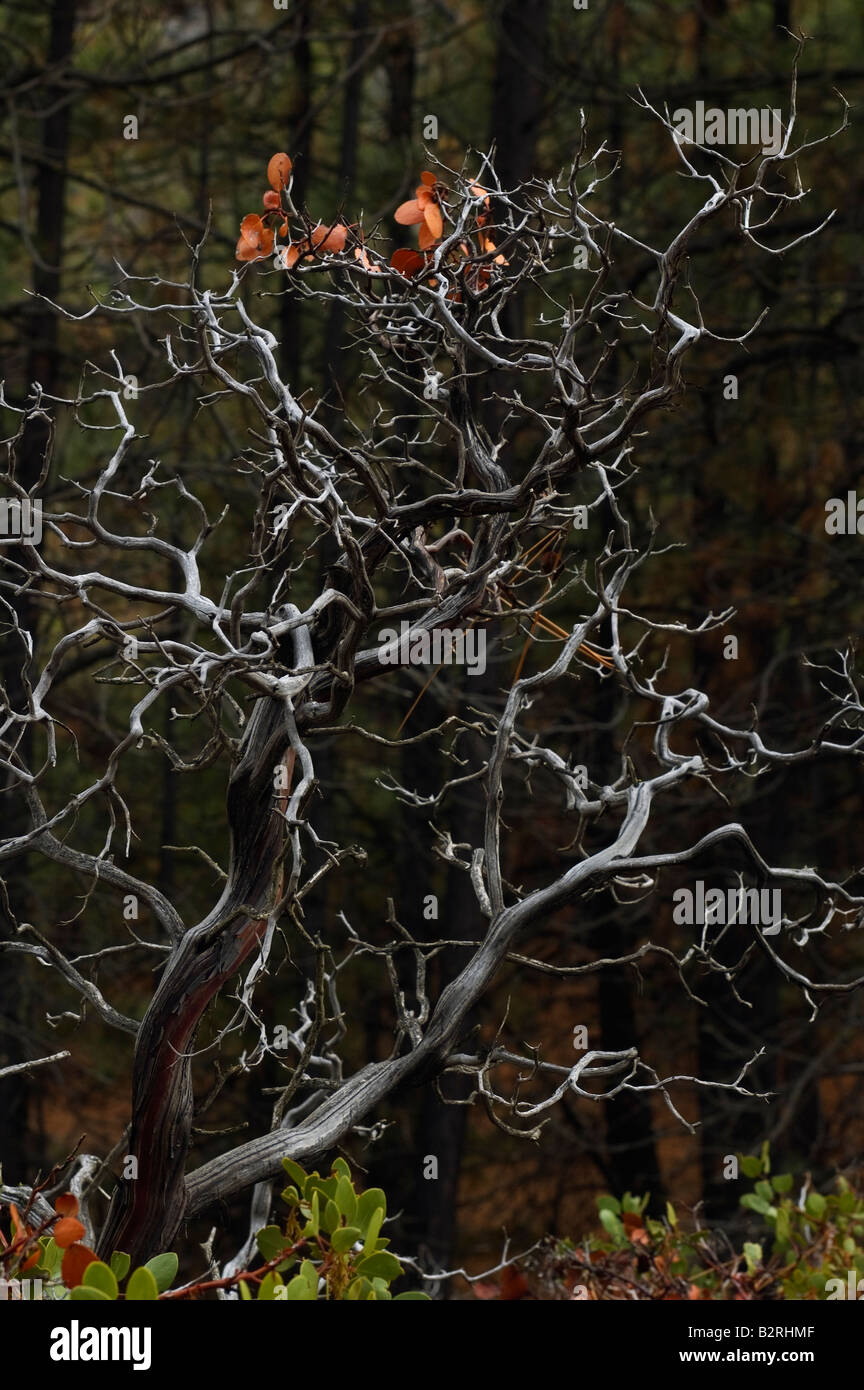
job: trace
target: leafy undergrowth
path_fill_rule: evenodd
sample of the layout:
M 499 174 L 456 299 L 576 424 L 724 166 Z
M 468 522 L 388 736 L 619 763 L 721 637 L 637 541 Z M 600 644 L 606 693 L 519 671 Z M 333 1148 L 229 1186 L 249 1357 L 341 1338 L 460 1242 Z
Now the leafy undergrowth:
M 755 1180 L 755 1188 L 739 1198 L 743 1207 L 753 1212 L 761 1230 L 737 1252 L 722 1232 L 702 1228 L 668 1202 L 662 1220 L 647 1215 L 650 1195 L 597 1198 L 601 1234 L 590 1235 L 579 1243 L 547 1238 L 517 1265 L 508 1266 L 496 1281 L 477 1281 L 473 1286 L 474 1297 L 485 1299 L 686 1301 L 691 1300 L 822 1300 L 864 1297 L 864 1181 L 855 1185 L 839 1176 L 826 1193 L 814 1189 L 809 1176 L 797 1181 L 790 1172 L 772 1176 L 767 1144 L 759 1156 L 738 1156 L 741 1174 Z
M 236 1291 L 242 1300 L 287 1301 L 347 1300 L 354 1301 L 427 1300 L 427 1295 L 414 1291 L 392 1294 L 389 1286 L 404 1273 L 401 1262 L 387 1249 L 390 1240 L 380 1234 L 386 1215 L 386 1196 L 378 1187 L 357 1193 L 346 1160 L 337 1157 L 327 1178 L 308 1173 L 288 1158 L 282 1161 L 290 1182 L 281 1195 L 289 1214 L 281 1225 L 269 1225 L 257 1233 L 257 1246 L 262 1262 L 224 1278 L 203 1278 L 172 1290 L 178 1267 L 177 1255 L 167 1252 L 130 1271 L 130 1256 L 117 1251 L 106 1264 L 84 1243 L 85 1227 L 79 1219 L 79 1201 L 72 1193 L 63 1193 L 54 1202 L 54 1214 L 39 1224 L 33 1221 L 32 1200 L 22 1213 L 10 1205 L 11 1227 L 8 1239 L 0 1228 L 0 1268 L 6 1297 L 82 1301 L 145 1301 L 214 1298 L 222 1291 Z M 38 1279 L 39 1293 L 30 1292 Z

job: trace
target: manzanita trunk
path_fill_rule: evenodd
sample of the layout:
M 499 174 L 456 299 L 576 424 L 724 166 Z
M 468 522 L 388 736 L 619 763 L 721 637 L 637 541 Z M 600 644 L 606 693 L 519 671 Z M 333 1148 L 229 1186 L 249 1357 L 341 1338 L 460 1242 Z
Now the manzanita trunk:
M 242 755 L 230 781 L 227 800 L 231 837 L 229 872 L 225 890 L 210 914 L 185 934 L 170 961 L 143 1020 L 136 1042 L 133 1078 L 133 1108 L 129 1152 L 137 1161 L 131 1176 L 119 1182 L 98 1246 L 103 1259 L 116 1249 L 127 1252 L 135 1265 L 172 1245 L 186 1210 L 185 1166 L 192 1126 L 194 1102 L 191 1079 L 191 1056 L 198 1027 L 205 1010 L 223 984 L 233 976 L 261 938 L 280 891 L 286 790 L 275 791 L 274 769 L 281 761 L 285 769 L 284 783 L 289 786 L 296 754 L 288 747 L 284 710 L 279 701 L 264 699 L 255 708 L 244 736 Z

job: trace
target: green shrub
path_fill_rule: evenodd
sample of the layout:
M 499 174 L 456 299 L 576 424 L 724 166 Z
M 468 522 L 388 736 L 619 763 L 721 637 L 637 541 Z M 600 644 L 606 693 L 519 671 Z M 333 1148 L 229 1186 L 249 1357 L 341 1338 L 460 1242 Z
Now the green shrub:
M 386 1194 L 379 1188 L 356 1192 L 346 1160 L 337 1157 L 327 1178 L 308 1173 L 287 1157 L 282 1163 L 291 1182 L 281 1195 L 290 1210 L 284 1224 L 264 1227 L 255 1237 L 263 1264 L 225 1279 L 206 1279 L 172 1291 L 179 1261 L 175 1253 L 162 1253 L 130 1272 L 130 1256 L 116 1251 L 107 1264 L 79 1240 L 85 1229 L 77 1219 L 78 1203 L 72 1194 L 63 1194 L 55 1204 L 55 1216 L 35 1231 L 13 1206 L 10 1242 L 0 1233 L 0 1272 L 8 1281 L 20 1277 L 42 1281 L 43 1299 L 83 1301 L 147 1301 L 212 1296 L 218 1288 L 238 1287 L 242 1300 L 297 1301 L 332 1299 L 363 1301 L 428 1299 L 428 1295 L 410 1290 L 393 1296 L 389 1286 L 404 1273 L 401 1262 L 387 1249 L 390 1240 L 379 1235 L 386 1215 Z

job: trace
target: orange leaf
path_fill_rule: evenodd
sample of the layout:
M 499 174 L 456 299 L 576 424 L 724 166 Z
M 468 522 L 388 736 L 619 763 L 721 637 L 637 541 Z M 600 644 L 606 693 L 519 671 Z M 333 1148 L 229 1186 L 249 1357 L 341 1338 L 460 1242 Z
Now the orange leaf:
M 435 174 L 428 171 L 423 171 L 420 176 L 422 184 L 428 187 L 434 187 L 437 181 Z
M 267 177 L 272 189 L 278 193 L 283 187 L 287 186 L 292 169 L 292 161 L 286 153 L 282 152 L 272 156 L 268 164 Z
M 382 268 L 371 261 L 364 247 L 359 246 L 354 249 L 354 256 L 361 264 L 366 271 L 371 274 L 379 274 L 383 273 Z
M 240 231 L 242 237 L 256 244 L 264 230 L 264 225 L 259 214 L 249 214 L 242 219 Z
M 395 220 L 403 225 L 412 225 L 420 223 L 424 220 L 424 211 L 419 205 L 416 199 L 405 202 L 398 207 L 394 215 Z
M 300 252 L 306 251 L 306 242 L 289 242 L 287 246 L 283 246 L 279 247 L 279 251 L 278 270 L 292 270 L 300 259 Z
M 72 1217 L 64 1217 L 55 1224 L 52 1234 L 56 1245 L 64 1249 L 69 1247 L 80 1240 L 85 1233 L 85 1228 L 80 1221 Z
M 347 228 L 340 224 L 334 224 L 331 228 L 323 224 L 318 224 L 313 229 L 310 240 L 310 249 L 318 251 L 340 252 L 344 249 L 347 236 Z
M 418 245 L 421 250 L 428 250 L 435 244 L 436 238 L 425 221 L 420 228 L 418 235 Z
M 12 1217 L 12 1252 L 18 1252 L 22 1251 L 34 1233 L 32 1229 L 24 1223 L 15 1204 L 9 1204 Z M 29 1269 L 39 1261 L 41 1251 L 37 1244 L 34 1253 L 25 1260 L 22 1266 L 22 1271 Z M 5 1240 L 3 1240 L 3 1248 L 9 1248 Z
M 268 190 L 263 194 L 262 201 L 264 207 L 269 210 L 279 210 L 281 203 L 280 197 L 277 192 Z
M 436 203 L 432 202 L 427 205 L 424 212 L 425 221 L 435 240 L 439 239 L 443 233 L 443 220 L 441 214 L 440 209 Z
M 77 1198 L 72 1193 L 68 1192 L 59 1195 L 54 1202 L 55 1211 L 62 1217 L 73 1217 L 77 1215 L 79 1208 L 79 1203 Z
M 98 1258 L 94 1252 L 82 1244 L 75 1243 L 69 1246 L 64 1255 L 61 1268 L 62 1278 L 67 1288 L 74 1288 L 81 1283 L 87 1266 Z
M 500 1298 L 500 1292 L 499 1287 L 496 1283 L 479 1281 L 471 1285 L 475 1298 L 482 1300 L 496 1300 Z
M 411 249 L 401 248 L 394 252 L 389 263 L 392 267 L 405 276 L 412 276 L 422 269 L 425 263 L 425 258 Z
M 425 209 L 434 199 L 432 193 L 421 184 L 415 191 L 416 199 L 418 205 L 421 209 Z
M 235 254 L 237 259 L 243 261 L 251 261 L 270 255 L 273 249 L 274 233 L 272 229 L 265 227 L 260 216 L 251 214 L 244 218 L 241 224 L 241 235 L 236 247 Z

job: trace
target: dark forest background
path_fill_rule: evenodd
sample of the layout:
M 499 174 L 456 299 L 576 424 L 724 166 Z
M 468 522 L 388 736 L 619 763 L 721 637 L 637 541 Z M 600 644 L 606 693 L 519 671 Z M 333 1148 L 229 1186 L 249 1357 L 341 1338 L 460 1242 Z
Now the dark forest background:
M 645 611 L 689 620 L 734 605 L 738 660 L 723 660 L 721 632 L 670 644 L 671 680 L 707 689 L 723 718 L 745 720 L 756 705 L 766 739 L 787 748 L 817 729 L 826 706 L 818 675 L 801 658 L 823 659 L 861 631 L 862 538 L 825 535 L 825 501 L 861 485 L 862 145 L 860 111 L 864 16 L 854 0 L 593 0 L 580 12 L 567 0 L 289 0 L 284 10 L 262 0 L 104 0 L 0 5 L 4 105 L 0 111 L 0 355 L 7 399 L 21 404 L 34 380 L 50 394 L 74 395 L 85 361 L 105 368 L 112 345 L 142 386 L 163 376 L 161 350 L 141 324 L 60 321 L 34 293 L 82 312 L 128 274 L 186 280 L 190 248 L 211 221 L 200 273 L 212 285 L 228 280 L 241 216 L 259 208 L 268 156 L 284 148 L 295 161 L 294 201 L 325 222 L 341 212 L 399 246 L 413 237 L 391 219 L 432 154 L 451 166 L 494 142 L 502 183 L 555 172 L 571 157 L 584 107 L 592 141 L 622 151 L 622 169 L 607 195 L 615 221 L 655 245 L 670 237 L 692 202 L 667 137 L 631 99 L 640 84 L 655 105 L 787 106 L 794 45 L 783 27 L 810 34 L 800 70 L 800 129 L 817 137 L 840 123 L 839 88 L 852 105 L 850 128 L 801 163 L 812 197 L 783 223 L 787 240 L 837 209 L 826 231 L 780 258 L 759 257 L 715 224 L 690 268 L 715 331 L 739 335 L 767 305 L 771 313 L 747 346 L 710 344 L 688 361 L 688 393 L 678 411 L 654 416 L 640 447 L 638 503 L 652 506 L 667 542 L 682 542 L 641 592 Z M 729 1093 L 680 1093 L 681 1109 L 701 1126 L 690 1136 L 654 1098 L 562 1104 L 535 1146 L 496 1130 L 480 1107 L 446 1106 L 432 1088 L 397 1097 L 375 1144 L 358 1139 L 350 1152 L 403 1214 L 393 1247 L 479 1268 L 498 1259 L 502 1230 L 526 1244 L 546 1231 L 577 1236 L 591 1221 L 596 1192 L 629 1190 L 705 1205 L 709 1218 L 735 1222 L 738 1194 L 722 1181 L 722 1155 L 770 1142 L 779 1167 L 824 1176 L 859 1159 L 864 1139 L 862 996 L 829 999 L 813 1023 L 802 996 L 754 957 L 738 1000 L 722 976 L 698 978 L 702 1008 L 684 995 L 674 969 L 654 955 L 649 963 L 570 981 L 503 974 L 474 1024 L 490 1040 L 505 1014 L 511 1038 L 542 1045 L 549 1060 L 571 1060 L 573 1024 L 588 1025 L 593 1047 L 637 1047 L 657 1070 L 728 1080 L 764 1044 L 755 1079 L 774 1101 L 748 1103 Z M 431 854 L 426 816 L 403 808 L 375 783 L 388 770 L 434 786 L 437 770 L 427 745 L 380 753 L 342 738 L 317 749 L 319 834 L 367 848 L 366 867 L 348 863 L 307 906 L 313 928 L 326 936 L 344 907 L 369 932 L 386 918 L 388 897 L 409 930 L 470 936 L 477 929 L 471 887 Z M 98 1019 L 63 1017 L 77 1003 L 37 965 L 0 954 L 0 1066 L 70 1046 L 64 1065 L 0 1083 L 0 1129 L 6 1181 L 24 1180 L 62 1156 L 85 1131 L 87 1151 L 110 1151 L 128 1118 L 131 1039 L 109 1035 Z M 219 889 L 213 872 L 194 854 L 163 847 L 199 844 L 219 863 L 225 854 L 224 766 L 181 777 L 154 748 L 143 748 L 124 773 L 137 819 L 132 871 L 157 883 L 188 922 L 204 915 Z M 811 865 L 835 880 L 857 874 L 863 858 L 861 771 L 849 760 L 780 770 L 745 787 L 735 808 L 766 860 Z M 278 335 L 285 377 L 338 433 L 364 392 L 349 321 L 339 303 L 313 303 L 253 267 L 243 293 Z M 249 498 L 230 466 L 237 440 L 198 419 L 193 385 L 179 381 L 152 406 L 142 392 L 138 418 L 167 469 L 180 464 L 203 498 L 248 511 Z M 578 962 L 680 937 L 671 921 L 672 875 L 646 904 L 617 905 L 605 892 L 559 915 L 524 948 L 530 956 Z M 0 933 L 22 920 L 50 925 L 81 954 L 121 915 L 116 895 L 96 892 L 85 905 L 80 882 L 31 855 L 9 869 Z M 65 674 L 62 716 L 79 741 L 82 786 L 112 747 L 123 716 L 115 694 L 82 666 Z M 583 682 L 545 711 L 595 765 L 615 758 L 622 735 L 614 685 Z M 513 678 L 523 642 L 502 628 L 482 682 L 450 668 L 433 683 L 406 728 L 415 734 L 471 700 L 496 701 Z M 270 1064 L 222 1090 L 202 1119 L 194 1156 L 199 1162 L 230 1141 L 213 1132 L 256 1133 L 268 1127 Z M 372 966 L 347 999 L 353 1064 L 386 1055 L 392 1043 L 392 999 Z M 509 878 L 527 886 L 547 879 L 562 840 L 526 800 Z M 420 686 L 410 672 L 358 698 L 366 725 L 394 737 Z M 864 969 L 860 933 L 812 937 L 802 961 L 818 977 L 850 978 Z M 648 830 L 645 853 L 693 840 L 714 810 L 689 798 Z M 122 1010 L 140 1017 L 152 979 L 121 963 L 101 967 L 100 982 Z M 58 488 L 85 470 L 100 445 L 61 423 L 54 443 Z M 272 1021 L 291 1020 L 290 971 L 273 972 L 260 999 Z M 36 477 L 47 439 L 32 428 L 19 466 Z M 229 515 L 214 549 L 232 569 L 238 534 Z M 18 650 L 6 640 L 0 658 L 5 687 L 15 693 Z M 731 885 L 734 862 L 699 863 L 700 876 Z M 246 1232 L 245 1202 L 220 1213 L 238 1242 Z M 434 965 L 439 990 L 459 961 L 443 955 Z M 439 899 L 439 923 L 423 922 L 425 895 Z M 211 1058 L 196 1079 L 203 1096 L 215 1082 Z M 439 1180 L 423 1180 L 423 1156 L 438 1156 Z M 723 376 L 738 376 L 738 400 L 724 400 Z M 572 619 L 565 597 L 551 616 L 565 627 Z M 630 283 L 636 290 L 648 266 L 634 259 Z M 15 810 L 4 802 L 5 834 L 15 833 Z M 422 138 L 428 116 L 437 118 L 437 139 Z M 477 836 L 467 800 L 464 839 Z M 97 816 L 81 827 L 101 843 Z

